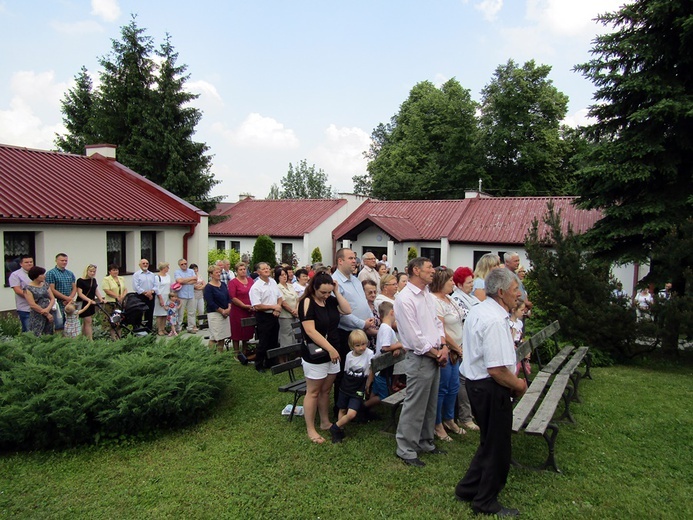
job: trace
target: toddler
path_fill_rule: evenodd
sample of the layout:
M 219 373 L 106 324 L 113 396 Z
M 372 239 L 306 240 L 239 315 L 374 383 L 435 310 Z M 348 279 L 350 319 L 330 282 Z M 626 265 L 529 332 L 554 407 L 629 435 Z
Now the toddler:
M 169 295 L 169 299 L 166 305 L 167 313 L 167 322 L 170 328 L 169 336 L 177 336 L 178 334 L 177 330 L 178 322 L 178 310 L 180 307 L 181 303 L 177 296 L 177 293 L 172 291 Z
M 330 426 L 333 443 L 340 443 L 344 437 L 343 427 L 355 418 L 363 404 L 367 388 L 372 384 L 373 378 L 370 368 L 370 362 L 374 354 L 368 347 L 369 341 L 365 331 L 358 329 L 351 332 L 348 339 L 348 343 L 351 350 L 347 355 L 345 360 L 344 373 L 340 388 L 338 399 L 336 404 L 339 409 L 338 421 Z
M 79 336 L 81 332 L 81 325 L 78 317 L 91 306 L 91 302 L 87 301 L 78 312 L 74 303 L 74 301 L 64 306 L 65 313 L 64 336 L 73 338 Z

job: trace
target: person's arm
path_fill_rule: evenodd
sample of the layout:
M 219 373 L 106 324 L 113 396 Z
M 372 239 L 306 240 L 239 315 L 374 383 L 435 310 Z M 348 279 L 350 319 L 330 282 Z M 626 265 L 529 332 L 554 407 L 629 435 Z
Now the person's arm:
M 340 288 L 337 280 L 333 278 L 334 288 L 333 292 L 337 300 L 338 305 L 338 309 L 341 315 L 348 315 L 352 313 L 351 307 L 349 303 L 340 290 Z
M 505 366 L 500 366 L 498 367 L 493 367 L 487 368 L 488 373 L 497 383 L 510 389 L 513 396 L 519 398 L 526 392 L 527 388 L 526 380 L 517 377 Z
M 339 362 L 340 356 L 337 351 L 329 342 L 315 327 L 315 323 L 314 319 L 304 319 L 301 323 L 306 334 L 309 340 L 324 349 L 330 354 L 330 358 L 333 363 Z M 306 316 L 311 317 L 309 310 L 311 301 L 307 298 L 302 301 L 303 307 L 303 315 Z
M 437 346 L 432 344 L 427 340 L 419 326 L 415 303 L 411 298 L 407 298 L 403 297 L 396 301 L 396 305 L 395 316 L 396 316 L 399 330 L 404 339 L 409 341 L 413 344 L 408 345 L 416 355 L 425 355 L 431 357 L 438 358 L 440 351 L 433 348 Z M 431 350 L 435 351 L 432 354 Z
M 55 287 L 55 283 L 50 283 L 49 287 L 55 298 L 67 303 L 70 301 L 70 298 L 67 296 L 58 291 Z
M 82 306 L 82 308 L 76 313 L 79 315 L 80 315 L 84 312 L 91 306 L 92 302 L 88 300 L 87 300 L 86 304 Z
M 68 297 L 68 302 L 71 301 L 73 301 L 77 293 L 76 283 L 73 280 L 72 285 L 72 286 L 70 294 Z

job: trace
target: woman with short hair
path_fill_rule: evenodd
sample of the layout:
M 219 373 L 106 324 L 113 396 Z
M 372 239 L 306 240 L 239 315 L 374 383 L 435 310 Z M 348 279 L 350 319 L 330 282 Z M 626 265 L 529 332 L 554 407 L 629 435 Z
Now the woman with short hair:
M 159 262 L 157 267 L 159 272 L 155 277 L 154 294 L 155 292 L 155 304 L 153 314 L 156 318 L 157 330 L 159 336 L 166 336 L 166 324 L 168 313 L 166 306 L 168 301 L 171 288 L 171 278 L 168 273 L 170 267 L 168 262 Z
M 221 281 L 221 274 L 222 268 L 216 265 L 212 265 L 207 269 L 211 279 L 206 285 L 203 292 L 207 309 L 207 316 L 209 327 L 209 347 L 216 347 L 218 352 L 222 352 L 224 347 L 224 341 L 229 338 L 231 334 L 229 316 L 231 312 L 231 303 L 228 289 L 225 283 Z
M 31 281 L 26 287 L 24 291 L 24 295 L 30 308 L 29 329 L 35 336 L 39 336 L 49 334 L 53 334 L 53 327 L 54 317 L 52 313 L 52 309 L 55 303 L 55 298 L 49 286 L 45 280 L 46 269 L 38 266 L 33 266 L 28 272 L 28 276 Z

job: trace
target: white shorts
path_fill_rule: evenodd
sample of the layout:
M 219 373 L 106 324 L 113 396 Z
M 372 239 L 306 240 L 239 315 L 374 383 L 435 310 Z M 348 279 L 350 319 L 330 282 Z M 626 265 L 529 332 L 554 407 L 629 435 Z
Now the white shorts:
M 340 361 L 333 363 L 331 361 L 319 364 L 315 364 L 309 363 L 302 359 L 302 366 L 305 378 L 315 380 L 320 380 L 324 379 L 331 374 L 338 374 L 340 370 Z

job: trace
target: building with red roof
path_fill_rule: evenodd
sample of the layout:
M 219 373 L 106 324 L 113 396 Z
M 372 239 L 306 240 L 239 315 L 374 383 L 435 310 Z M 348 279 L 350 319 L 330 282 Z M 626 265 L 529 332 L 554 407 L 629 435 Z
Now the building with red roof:
M 116 161 L 114 145 L 96 145 L 87 147 L 87 156 L 38 150 L 0 144 L 0 231 L 3 237 L 5 287 L 0 292 L 0 310 L 14 309 L 13 290 L 6 286 L 9 273 L 16 268 L 16 259 L 23 254 L 32 254 L 36 264 L 49 269 L 53 267 L 55 255 L 64 251 L 69 257 L 69 268 L 79 278 L 88 264 L 98 265 L 97 282 L 107 275 L 107 265 L 113 263 L 121 265 L 121 274 L 130 274 L 138 269 L 139 260 L 144 257 L 154 264 L 164 260 L 175 266 L 179 258 L 186 257 L 192 262 L 207 264 L 207 214 Z
M 332 238 L 332 230 L 347 218 L 366 198 L 346 194 L 342 199 L 269 199 L 259 200 L 247 198 L 234 204 L 220 214 L 225 220 L 209 227 L 209 248 L 223 250 L 234 249 L 241 254 L 250 254 L 259 235 L 268 235 L 274 240 L 276 255 L 278 260 L 294 257 L 300 266 L 311 264 L 311 252 L 318 246 L 326 263 L 330 263 L 334 250 L 334 242 Z

